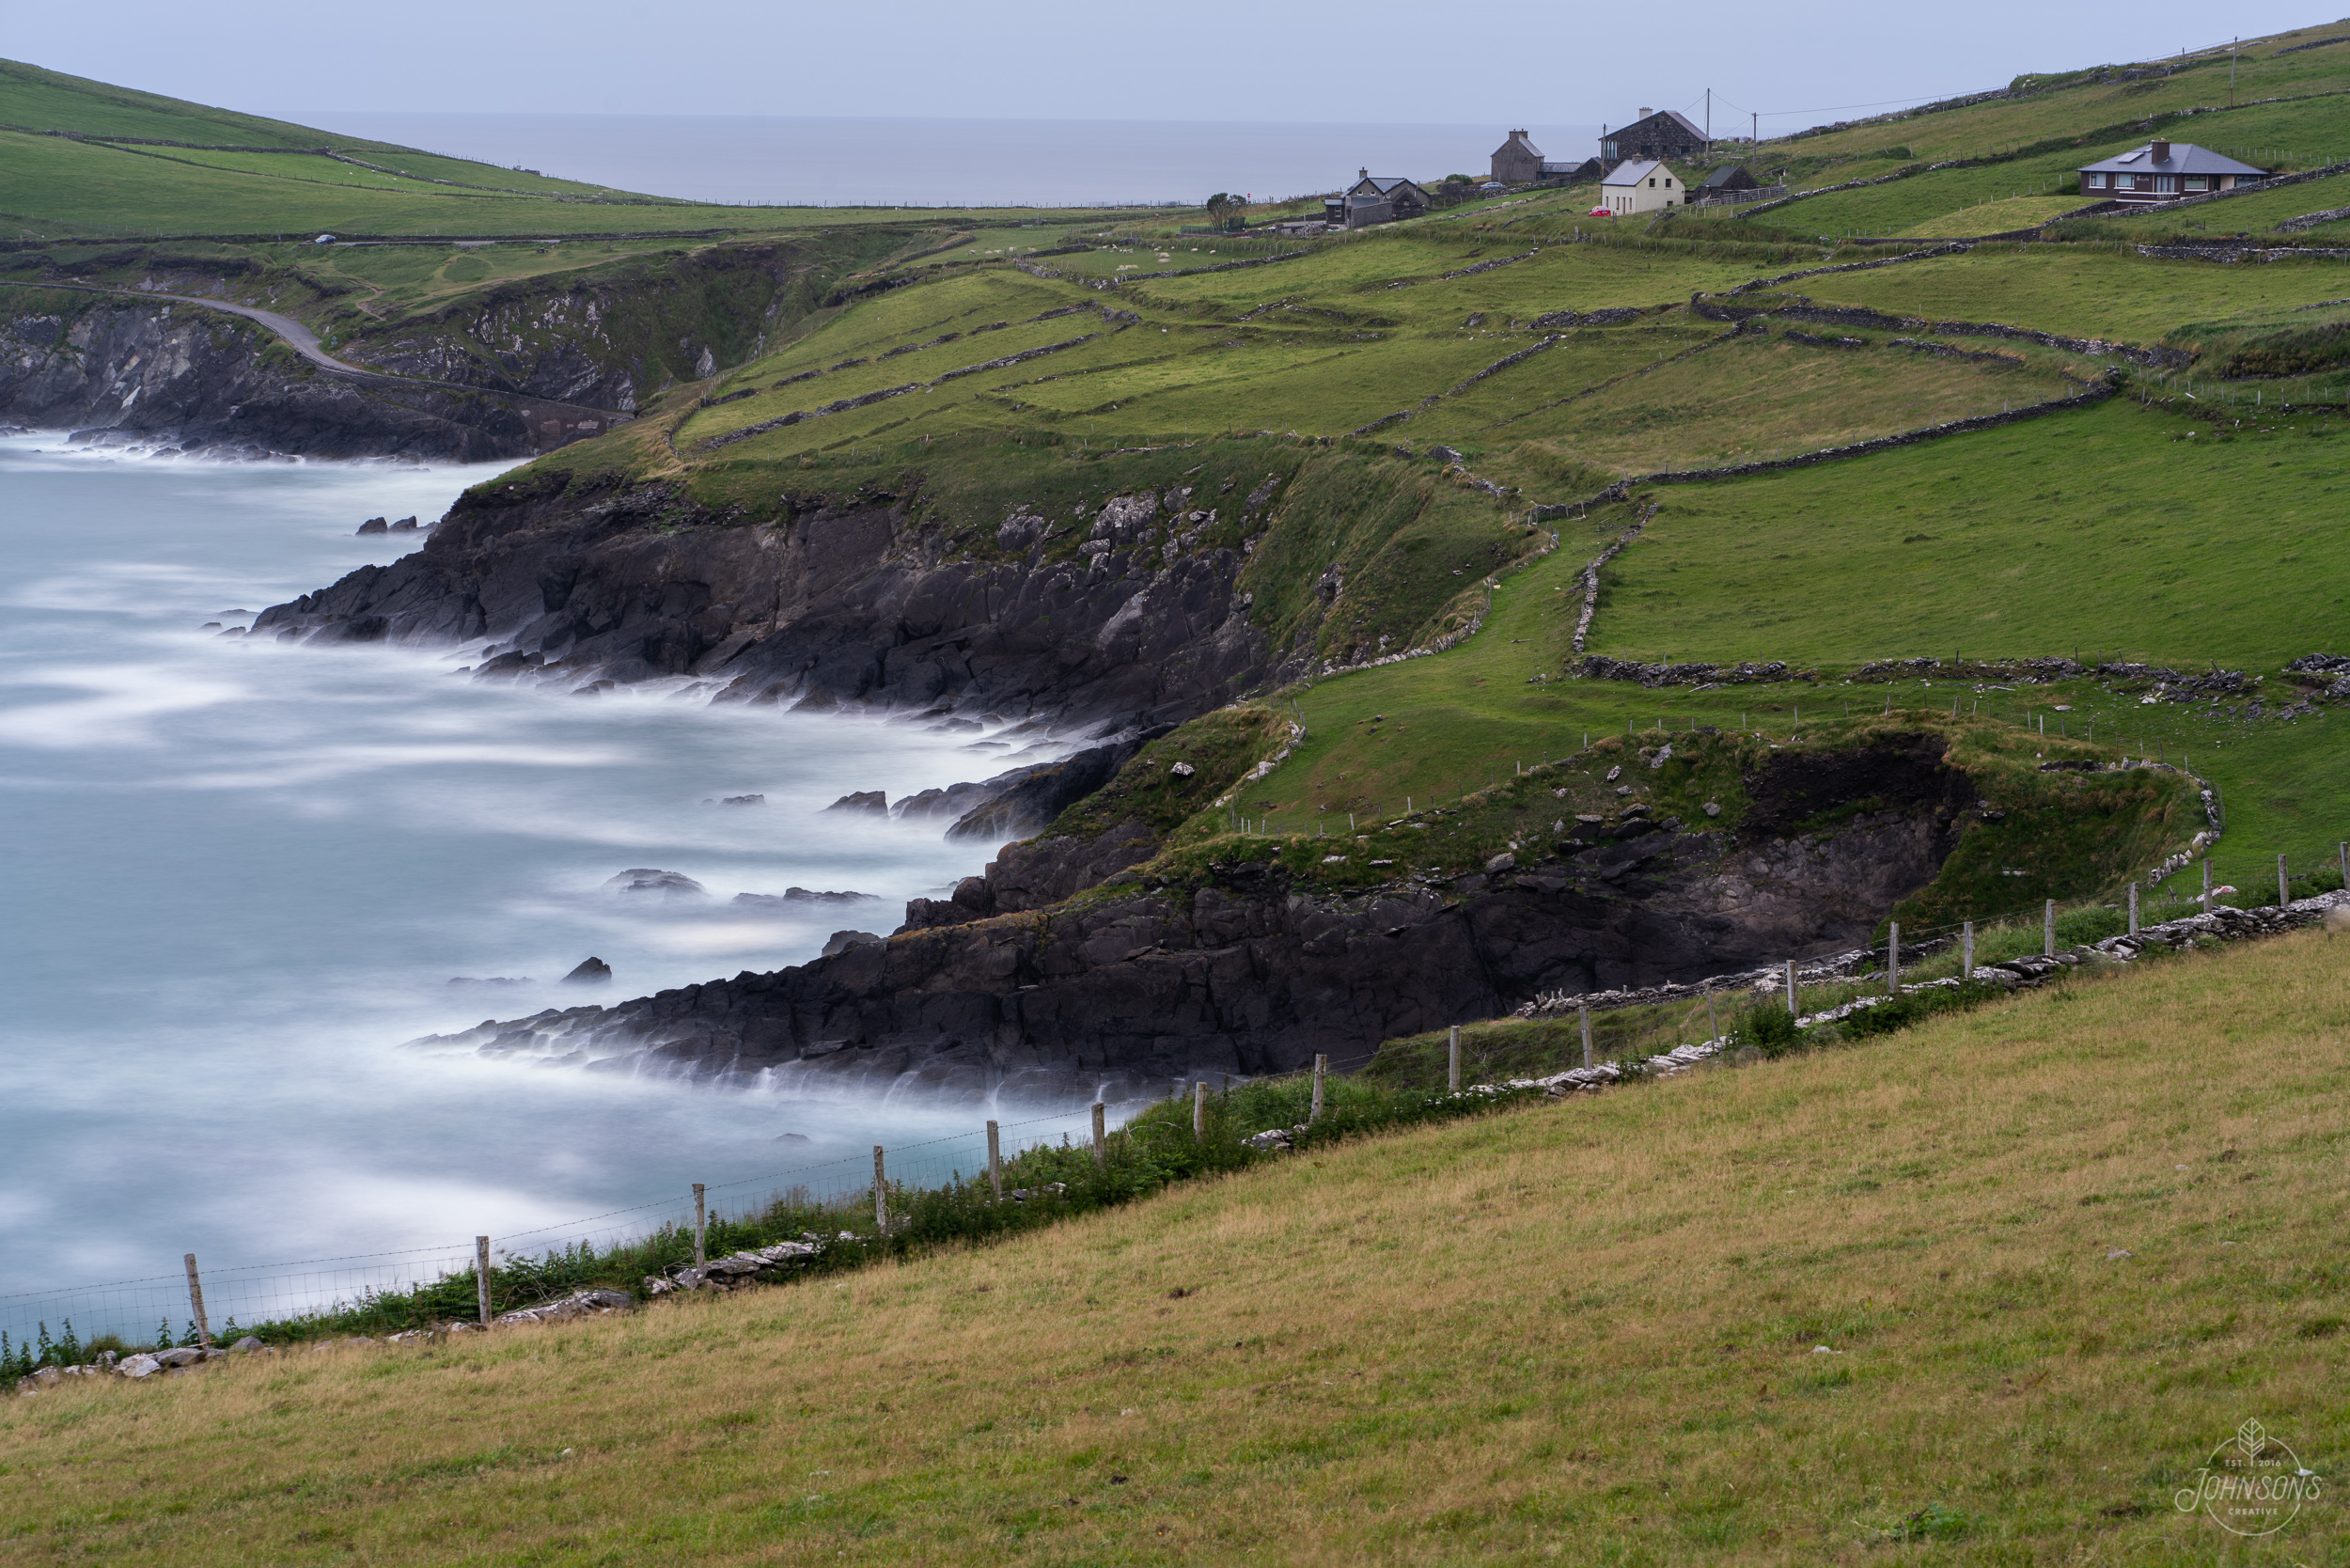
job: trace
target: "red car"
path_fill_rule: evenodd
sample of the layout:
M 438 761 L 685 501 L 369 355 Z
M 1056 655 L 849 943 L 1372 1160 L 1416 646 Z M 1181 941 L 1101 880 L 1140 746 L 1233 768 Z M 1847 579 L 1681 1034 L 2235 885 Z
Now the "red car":
M 1587 215 L 1593 216 L 1603 216 L 1611 217 L 1615 215 L 1611 209 L 1602 206 L 1591 209 Z

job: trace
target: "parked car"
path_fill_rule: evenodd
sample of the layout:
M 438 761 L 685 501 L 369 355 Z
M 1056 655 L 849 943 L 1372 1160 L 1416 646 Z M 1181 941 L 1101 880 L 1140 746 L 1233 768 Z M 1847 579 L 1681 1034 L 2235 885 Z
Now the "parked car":
M 1611 217 L 1615 215 L 1611 209 L 1603 206 L 1591 208 L 1586 215 L 1597 217 Z

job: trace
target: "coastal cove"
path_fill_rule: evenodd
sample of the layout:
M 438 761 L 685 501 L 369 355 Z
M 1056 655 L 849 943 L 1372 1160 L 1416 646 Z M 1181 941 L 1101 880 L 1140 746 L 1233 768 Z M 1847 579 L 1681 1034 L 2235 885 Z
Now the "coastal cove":
M 165 1271 L 188 1249 L 227 1265 L 437 1245 L 485 1231 L 505 1236 L 712 1184 L 862 1153 L 872 1144 L 976 1137 L 982 1118 L 1035 1109 L 822 1100 L 399 1050 L 400 1042 L 499 1016 L 623 997 L 813 958 L 835 930 L 891 931 L 909 897 L 942 894 L 994 847 L 944 839 L 940 823 L 817 813 L 853 789 L 900 795 L 998 773 L 1022 745 L 877 718 L 712 705 L 680 682 L 651 682 L 587 698 L 466 677 L 453 650 L 306 647 L 221 635 L 270 603 L 414 547 L 415 534 L 355 535 L 369 516 L 437 518 L 461 489 L 500 470 L 383 463 L 211 463 L 70 449 L 57 431 L 1 437 L 0 756 L 14 980 L 0 1033 L 0 1135 L 17 1153 L 0 1185 L 0 1293 Z M 649 902 L 605 885 L 638 867 L 682 872 L 709 894 Z M 736 905 L 793 887 L 873 894 L 871 902 Z M 613 966 L 614 983 L 589 990 L 558 982 L 590 954 Z

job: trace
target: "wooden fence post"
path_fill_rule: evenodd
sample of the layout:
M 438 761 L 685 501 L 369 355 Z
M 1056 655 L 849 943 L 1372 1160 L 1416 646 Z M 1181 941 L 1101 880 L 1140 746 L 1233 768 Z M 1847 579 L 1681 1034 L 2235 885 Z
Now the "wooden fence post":
M 695 1209 L 694 1262 L 696 1267 L 703 1266 L 706 1262 L 706 1207 L 704 1184 L 695 1183 L 692 1186 Z
M 1311 1099 L 1309 1114 L 1309 1124 L 1317 1122 L 1324 1111 L 1327 1063 L 1327 1055 L 1319 1053 L 1314 1057 Z
M 1105 1168 L 1106 1160 L 1105 1103 L 1097 1100 L 1091 1106 L 1091 1122 L 1093 1155 L 1098 1168 Z
M 1889 922 L 1888 964 L 1888 986 L 1887 995 L 1890 997 L 1896 997 L 1901 994 L 1899 928 L 1898 922 Z
M 2207 854 L 2202 862 L 2201 870 L 2202 885 L 2201 898 L 2201 912 L 2206 914 L 2210 913 L 2212 898 L 2212 882 L 2210 862 Z
M 476 1242 L 477 1282 L 478 1320 L 485 1328 L 492 1322 L 492 1310 L 490 1278 L 490 1237 L 479 1234 Z
M 2139 887 L 2134 878 L 2129 886 L 2128 897 L 2128 933 L 2134 936 L 2138 933 L 2139 927 Z
M 193 1320 L 196 1329 L 200 1347 L 208 1350 L 212 1347 L 208 1319 L 202 1295 L 196 1255 L 192 1252 L 186 1254 L 184 1260 Z
M 1962 937 L 1962 981 L 1971 981 L 1974 964 L 1975 935 L 1972 920 L 1963 921 Z
M 1785 983 L 1787 1006 L 1792 1017 L 1799 1015 L 1796 965 L 1795 961 L 1790 959 L 1785 964 Z
M 1202 1079 L 1195 1082 L 1194 1127 L 1196 1140 L 1204 1141 L 1206 1123 L 1208 1096 L 1206 1083 Z
M 2350 891 L 2350 841 L 2342 841 L 2338 844 L 2338 853 L 2342 883 L 2343 891 Z
M 999 1130 L 997 1121 L 990 1120 L 986 1122 L 987 1153 L 989 1176 L 995 1199 L 1000 1201 L 1003 1190 Z
M 1587 1005 L 1579 1008 L 1583 1067 L 1587 1069 L 1593 1065 L 1592 1032 L 1590 1009 Z
M 2044 902 L 2044 956 L 2054 958 L 2056 950 L 2055 925 L 2055 901 L 2051 899 Z
M 873 1192 L 877 1232 L 885 1238 L 888 1229 L 888 1219 L 884 1152 L 884 1146 L 874 1145 L 873 1150 Z
M 1718 1022 L 1715 995 L 1709 980 L 1704 987 L 1709 1021 L 1709 1042 L 1719 1041 L 1721 1037 Z
M 1461 1036 L 1460 1026 L 1450 1026 L 1449 1037 L 1449 1058 L 1448 1087 L 1449 1091 L 1456 1092 L 1460 1090 L 1461 1069 Z
M 2286 855 L 2280 854 L 2278 857 L 2279 907 L 2281 909 L 2290 903 L 2289 880 Z

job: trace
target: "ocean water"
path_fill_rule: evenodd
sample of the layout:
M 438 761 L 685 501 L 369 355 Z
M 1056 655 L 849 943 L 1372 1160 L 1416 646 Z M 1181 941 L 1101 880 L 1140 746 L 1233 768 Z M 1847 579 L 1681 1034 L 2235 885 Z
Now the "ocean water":
M 1239 123 L 1015 119 L 841 118 L 728 116 L 454 114 L 290 108 L 273 114 L 343 133 L 641 193 L 726 203 L 950 206 L 1200 203 L 1220 190 L 1269 200 L 1331 191 L 1355 180 L 1357 169 L 1429 181 L 1457 171 L 1481 180 L 1512 125 L 1275 122 Z M 1530 126 L 1531 138 L 1548 158 L 1581 160 L 1597 152 L 1598 125 Z
M 0 829 L 8 933 L 0 1055 L 0 1328 L 23 1292 L 173 1272 L 187 1250 L 219 1265 L 360 1255 L 540 1231 L 525 1251 L 579 1235 L 631 1232 L 682 1211 L 690 1182 L 725 1184 L 733 1208 L 792 1184 L 848 1186 L 870 1177 L 870 1146 L 927 1144 L 911 1176 L 972 1169 L 983 1118 L 1029 1119 L 1025 1137 L 1077 1125 L 1067 1108 L 831 1102 L 401 1051 L 417 1034 L 806 961 L 835 929 L 892 930 L 908 897 L 940 892 L 987 855 L 924 826 L 819 814 L 849 789 L 901 794 L 1011 766 L 1015 742 L 979 745 L 901 721 L 711 707 L 671 683 L 588 699 L 468 680 L 448 651 L 304 648 L 204 631 L 415 546 L 415 536 L 353 537 L 363 517 L 438 516 L 460 489 L 498 470 L 383 464 L 210 463 L 64 451 L 60 436 L 0 437 Z M 743 911 L 731 897 L 795 886 L 878 894 L 877 902 L 793 918 Z M 603 886 L 634 867 L 684 872 L 712 896 L 648 907 Z M 615 967 L 617 983 L 588 994 L 556 981 L 591 953 Z M 761 806 L 704 804 L 755 792 Z

